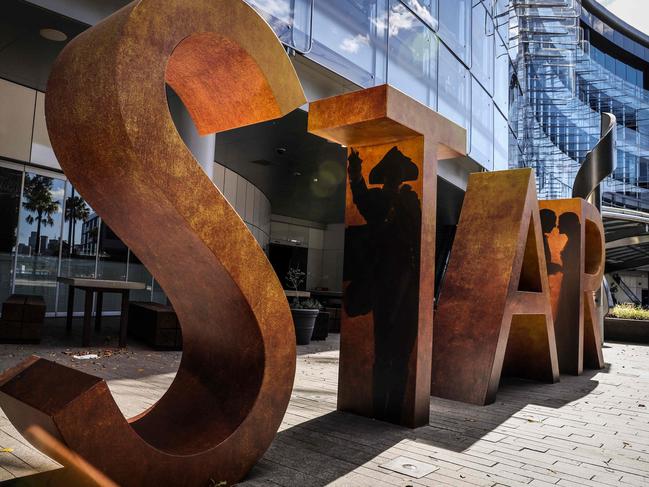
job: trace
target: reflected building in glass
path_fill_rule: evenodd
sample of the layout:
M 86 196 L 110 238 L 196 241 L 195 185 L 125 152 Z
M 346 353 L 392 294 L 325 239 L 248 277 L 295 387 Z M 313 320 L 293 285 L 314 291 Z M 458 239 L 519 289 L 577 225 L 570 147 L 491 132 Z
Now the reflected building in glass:
M 512 87 L 512 107 L 510 119 L 515 135 L 511 141 L 510 162 L 513 167 L 532 167 L 536 169 L 539 196 L 544 199 L 571 198 L 575 176 L 586 155 L 600 139 L 601 113 L 608 112 L 616 116 L 617 167 L 612 175 L 603 182 L 601 190 L 607 242 L 607 274 L 614 290 L 613 299 L 649 305 L 649 294 L 646 273 L 649 262 L 646 245 L 642 240 L 628 240 L 646 235 L 649 217 L 649 37 L 618 18 L 595 0 L 513 0 L 510 21 L 511 32 L 510 47 L 515 55 L 515 77 Z M 638 15 L 649 15 L 649 6 L 638 1 Z

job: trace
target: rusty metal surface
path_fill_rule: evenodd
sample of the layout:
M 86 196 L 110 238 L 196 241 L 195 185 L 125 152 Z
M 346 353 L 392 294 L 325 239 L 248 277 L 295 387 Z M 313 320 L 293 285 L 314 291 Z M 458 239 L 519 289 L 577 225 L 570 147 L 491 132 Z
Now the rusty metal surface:
M 605 250 L 604 243 L 604 232 L 601 215 L 594 206 L 580 198 L 557 200 L 545 200 L 539 202 L 543 229 L 545 250 L 559 363 L 561 373 L 578 375 L 582 373 L 584 366 L 597 369 L 604 366 L 601 346 L 601 331 L 598 321 L 591 319 L 597 316 L 594 293 L 598 288 L 604 273 Z
M 120 485 L 206 485 L 209 481 L 232 483 L 242 478 L 271 443 L 290 399 L 295 367 L 295 338 L 290 311 L 280 284 L 269 262 L 247 227 L 202 170 L 180 138 L 169 114 L 165 91 L 166 80 L 184 101 L 201 133 L 226 130 L 280 116 L 306 103 L 299 81 L 282 46 L 268 25 L 253 9 L 240 0 L 143 0 L 130 4 L 73 40 L 56 61 L 49 81 L 46 102 L 47 125 L 54 150 L 71 183 L 153 274 L 173 303 L 182 327 L 184 351 L 176 378 L 164 396 L 146 412 L 128 420 L 123 417 L 103 381 L 74 375 L 63 389 L 56 375 L 72 373 L 40 359 L 2 376 L 0 404 L 19 430 L 36 422 Z
M 31 426 L 25 432 L 25 437 L 42 451 L 62 465 L 63 468 L 38 475 L 34 478 L 24 479 L 25 485 L 46 486 L 55 486 L 68 485 L 78 487 L 118 487 L 114 482 L 87 462 L 81 457 L 67 448 L 59 441 L 39 426 Z
M 494 402 L 501 374 L 505 374 L 550 382 L 558 382 L 559 372 L 542 235 L 533 169 L 514 170 L 471 174 L 447 271 L 439 299 L 433 339 L 432 395 L 482 405 Z
M 342 311 L 338 409 L 411 427 L 428 424 L 433 310 L 437 160 L 464 155 L 466 144 L 465 130 L 395 89 L 386 85 L 311 103 L 309 117 L 309 131 L 349 147 L 344 276 L 344 305 Z

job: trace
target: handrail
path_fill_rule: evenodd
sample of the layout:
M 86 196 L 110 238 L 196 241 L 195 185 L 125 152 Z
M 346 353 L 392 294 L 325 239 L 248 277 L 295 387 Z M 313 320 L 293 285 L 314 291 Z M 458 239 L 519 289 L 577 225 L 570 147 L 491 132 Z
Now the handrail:
M 641 300 L 637 296 L 622 279 L 618 273 L 614 273 L 612 276 L 614 281 L 617 283 L 622 290 L 632 301 L 636 305 L 641 305 Z

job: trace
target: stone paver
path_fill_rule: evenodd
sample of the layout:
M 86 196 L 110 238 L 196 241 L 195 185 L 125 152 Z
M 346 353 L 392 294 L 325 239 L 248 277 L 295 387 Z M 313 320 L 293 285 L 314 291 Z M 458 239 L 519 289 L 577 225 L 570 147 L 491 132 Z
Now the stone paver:
M 338 335 L 331 335 L 327 341 L 299 348 L 296 380 L 289 408 L 276 439 L 266 454 L 241 485 L 263 486 L 438 486 L 443 485 L 518 486 L 649 486 L 649 347 L 609 343 L 604 350 L 607 368 L 601 371 L 587 371 L 580 377 L 562 376 L 560 384 L 540 384 L 510 379 L 503 381 L 495 404 L 486 407 L 470 406 L 436 398 L 431 399 L 430 426 L 411 430 L 335 411 L 338 364 Z M 0 368 L 12 366 L 32 352 L 106 378 L 119 406 L 126 415 L 135 415 L 153 404 L 164 392 L 172 380 L 181 356 L 180 352 L 155 352 L 131 342 L 127 351 L 115 351 L 116 322 L 109 319 L 93 347 L 86 350 L 68 346 L 79 341 L 77 336 L 65 338 L 62 322 L 48 323 L 48 332 L 52 337 L 39 346 L 0 345 Z M 4 416 L 0 414 L 0 448 L 13 448 L 13 452 L 0 452 L 0 481 L 55 469 L 56 464 L 30 446 L 16 431 Z M 431 464 L 436 470 L 421 479 L 411 478 L 379 467 L 399 456 Z M 70 356 L 80 351 L 100 352 L 99 360 L 77 361 Z

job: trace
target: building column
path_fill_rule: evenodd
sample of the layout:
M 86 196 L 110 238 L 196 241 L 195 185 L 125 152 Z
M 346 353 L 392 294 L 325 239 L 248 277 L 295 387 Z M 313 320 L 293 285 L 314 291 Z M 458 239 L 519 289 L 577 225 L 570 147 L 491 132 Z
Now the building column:
M 213 173 L 215 149 L 215 142 L 216 138 L 215 134 L 210 134 L 206 136 L 200 136 L 190 115 L 179 96 L 167 85 L 167 97 L 170 112 L 175 125 L 182 139 L 211 180 L 213 180 Z

